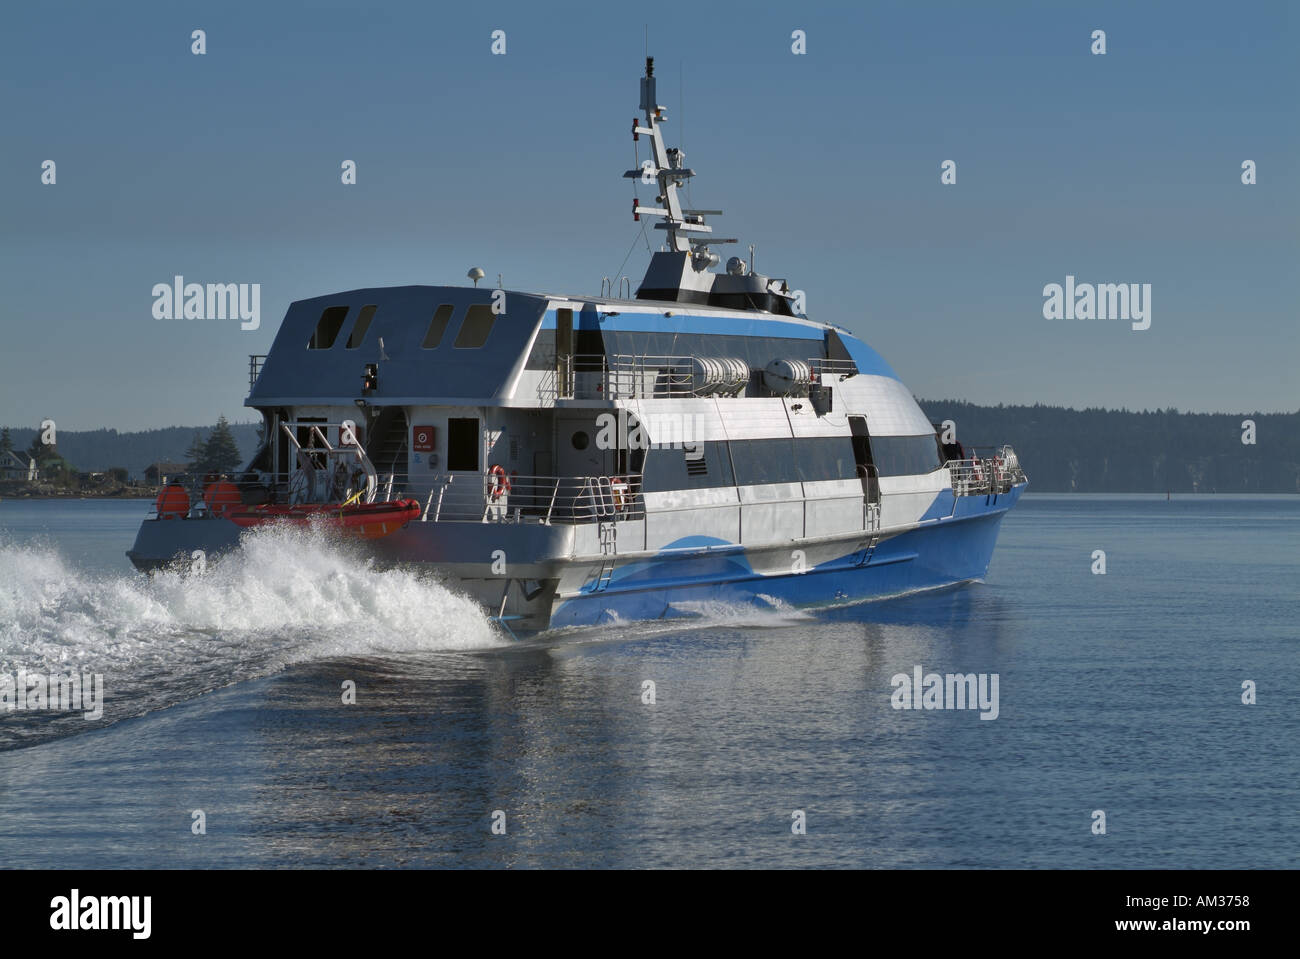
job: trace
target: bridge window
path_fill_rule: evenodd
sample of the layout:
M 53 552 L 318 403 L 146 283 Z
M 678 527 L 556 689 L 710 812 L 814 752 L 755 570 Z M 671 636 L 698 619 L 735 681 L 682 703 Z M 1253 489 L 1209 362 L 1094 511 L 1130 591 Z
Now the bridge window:
M 449 304 L 439 305 L 434 313 L 422 344 L 422 349 L 434 349 L 440 344 L 453 312 L 453 306 Z
M 362 308 L 349 337 L 346 344 L 346 349 L 357 349 L 363 341 L 377 309 L 377 305 L 367 305 Z
M 324 310 L 308 345 L 308 349 L 330 349 L 337 338 L 349 309 L 349 306 L 332 306 Z
M 485 345 L 496 318 L 488 304 L 476 304 L 469 307 L 454 344 L 455 349 L 476 349 Z

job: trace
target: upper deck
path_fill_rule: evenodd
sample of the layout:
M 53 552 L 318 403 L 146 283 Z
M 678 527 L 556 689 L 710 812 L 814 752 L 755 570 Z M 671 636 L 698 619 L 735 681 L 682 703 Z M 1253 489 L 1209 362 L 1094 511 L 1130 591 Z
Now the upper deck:
M 680 366 L 698 358 L 739 360 L 751 371 L 763 371 L 772 360 L 785 359 L 811 364 L 835 362 L 852 364 L 856 372 L 898 378 L 878 354 L 843 330 L 801 317 L 678 303 L 439 286 L 405 286 L 351 290 L 294 302 L 288 310 L 271 349 L 254 378 L 246 405 L 260 408 L 306 404 L 350 405 L 363 395 L 369 405 L 456 404 L 533 407 L 548 406 L 572 392 L 555 380 L 567 355 L 582 369 L 626 370 L 639 365 Z M 369 364 L 374 366 L 376 385 L 363 393 L 362 383 Z

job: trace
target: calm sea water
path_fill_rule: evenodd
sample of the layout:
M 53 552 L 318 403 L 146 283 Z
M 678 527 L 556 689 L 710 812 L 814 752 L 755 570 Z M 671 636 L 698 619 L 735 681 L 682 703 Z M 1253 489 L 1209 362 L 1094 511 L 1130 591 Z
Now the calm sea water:
M 102 672 L 108 698 L 103 720 L 28 712 L 0 713 L 0 864 L 65 867 L 449 866 L 646 867 L 1294 867 L 1300 859 L 1300 649 L 1300 497 L 1027 496 L 1006 521 L 987 583 L 823 612 L 717 608 L 705 622 L 562 634 L 523 644 L 500 640 L 470 605 L 436 585 L 289 534 L 261 535 L 240 558 L 197 577 L 135 575 L 123 556 L 148 503 L 105 501 L 0 502 L 0 671 Z M 893 710 L 891 676 L 923 670 L 999 675 L 999 717 L 983 722 L 976 711 Z M 1257 683 L 1257 704 L 1242 704 L 1243 681 Z M 1105 810 L 1106 835 L 1092 834 L 1093 810 Z M 1106 551 L 1106 575 L 1092 574 L 1096 549 Z M 792 834 L 793 811 L 804 811 L 806 835 Z M 492 834 L 494 810 L 504 812 L 506 835 Z M 207 834 L 192 834 L 194 811 L 204 812 Z M 356 705 L 341 704 L 347 681 L 356 684 Z M 655 682 L 656 703 L 642 703 L 644 681 Z

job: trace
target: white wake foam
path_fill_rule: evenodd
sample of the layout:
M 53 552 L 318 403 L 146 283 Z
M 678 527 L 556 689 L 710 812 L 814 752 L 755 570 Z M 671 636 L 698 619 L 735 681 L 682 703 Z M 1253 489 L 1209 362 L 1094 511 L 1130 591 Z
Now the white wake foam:
M 133 696 L 152 708 L 177 702 L 212 688 L 274 672 L 285 665 L 314 659 L 486 648 L 504 643 L 474 603 L 415 571 L 381 570 L 318 531 L 269 526 L 245 536 L 242 550 L 209 565 L 205 571 L 93 576 L 49 546 L 0 541 L 0 672 L 62 673 L 80 670 L 105 674 L 109 703 Z

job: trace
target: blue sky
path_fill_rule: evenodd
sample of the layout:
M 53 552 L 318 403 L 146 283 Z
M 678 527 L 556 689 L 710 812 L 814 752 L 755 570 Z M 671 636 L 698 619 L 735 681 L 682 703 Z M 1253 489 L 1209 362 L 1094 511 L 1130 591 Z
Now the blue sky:
M 681 145 L 695 171 L 693 206 L 725 209 L 720 232 L 757 245 L 757 268 L 806 291 L 810 316 L 848 326 L 882 352 L 916 395 L 975 401 L 1240 412 L 1300 410 L 1297 275 L 1300 271 L 1300 14 L 1288 3 L 913 3 L 689 4 L 673 8 L 628 4 L 54 3 L 6 5 L 0 19 L 4 135 L 0 152 L 1 275 L 0 424 L 128 429 L 246 418 L 247 354 L 266 351 L 288 302 L 334 290 L 407 283 L 463 285 L 473 264 L 512 289 L 594 293 L 633 248 L 624 270 L 637 284 L 649 256 L 630 215 L 631 120 L 636 112 L 648 17 L 669 144 Z M 194 282 L 260 282 L 263 328 L 244 333 L 234 321 L 153 319 L 151 288 L 179 274 Z M 1134 333 L 1124 321 L 1045 321 L 1042 288 L 1070 274 L 1080 282 L 1152 284 L 1152 328 Z M 357 161 L 358 184 L 340 185 L 341 161 Z M 1092 30 L 1106 30 L 1107 55 L 1090 55 Z M 207 55 L 189 53 L 194 28 L 207 31 Z M 41 185 L 41 161 L 57 161 L 57 185 Z M 506 30 L 507 55 L 490 54 L 492 30 Z M 940 184 L 940 163 L 957 162 L 957 185 Z M 807 55 L 791 54 L 792 30 L 807 31 Z M 1240 184 L 1244 159 L 1257 163 L 1258 185 Z

